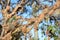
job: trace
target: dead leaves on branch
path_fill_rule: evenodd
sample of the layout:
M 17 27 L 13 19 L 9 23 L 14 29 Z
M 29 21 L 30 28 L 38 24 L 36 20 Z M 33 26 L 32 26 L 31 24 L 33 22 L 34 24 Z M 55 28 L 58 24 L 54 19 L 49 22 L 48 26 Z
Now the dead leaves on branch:
M 21 1 L 21 4 L 19 4 L 15 7 L 15 9 L 12 11 L 12 13 L 8 14 L 8 12 L 7 11 L 10 10 L 10 6 L 7 6 L 6 9 L 2 10 L 2 13 L 5 19 L 4 20 L 5 20 L 5 23 L 3 25 L 4 32 L 5 34 L 3 34 L 4 36 L 2 37 L 2 40 L 11 40 L 12 37 L 11 35 L 19 31 L 22 31 L 24 35 L 26 36 L 26 35 L 34 27 L 35 31 L 38 31 L 38 25 L 44 18 L 48 14 L 49 16 L 54 13 L 55 10 L 59 7 L 60 7 L 60 4 L 58 0 L 57 3 L 52 7 L 52 9 L 49 10 L 50 7 L 48 7 L 43 10 L 42 14 L 39 15 L 38 17 L 35 18 L 26 19 L 20 16 L 17 16 L 16 13 L 19 7 L 21 11 L 21 8 L 23 8 L 23 5 L 26 5 L 24 4 L 25 3 L 25 0 L 23 0 Z M 20 19 L 21 18 L 23 22 L 23 20 L 27 20 L 28 21 L 28 24 L 25 25 L 20 25 L 19 24 L 17 25 L 18 19 Z M 14 21 L 11 20 L 13 22 L 9 23 L 9 22 L 7 22 L 9 20 L 12 18 Z M 30 28 L 27 27 L 33 24 L 34 26 Z M 11 25 L 13 25 L 14 26 L 13 28 L 13 30 L 10 29 L 10 27 L 13 27 Z M 38 10 L 40 8 L 37 6 L 38 8 L 35 9 Z M 48 38 L 48 40 L 51 40 Z M 15 27 L 15 26 L 17 26 Z M 8 32 L 8 31 L 10 31 Z M 7 23 L 6 22 L 7 22 Z M 18 25 L 19 25 L 19 26 Z M 48 33 L 47 33 L 48 34 Z
M 1 40 L 11 40 L 12 36 L 11 37 L 11 32 L 10 32 L 5 35 L 6 36 L 1 37 Z

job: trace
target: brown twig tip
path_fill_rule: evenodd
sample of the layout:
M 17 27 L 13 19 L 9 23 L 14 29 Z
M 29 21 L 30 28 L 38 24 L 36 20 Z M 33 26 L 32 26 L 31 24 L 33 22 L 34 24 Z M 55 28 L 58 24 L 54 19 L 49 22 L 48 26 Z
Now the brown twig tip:
M 10 6 L 8 4 L 6 7 L 7 12 L 8 11 L 10 10 Z

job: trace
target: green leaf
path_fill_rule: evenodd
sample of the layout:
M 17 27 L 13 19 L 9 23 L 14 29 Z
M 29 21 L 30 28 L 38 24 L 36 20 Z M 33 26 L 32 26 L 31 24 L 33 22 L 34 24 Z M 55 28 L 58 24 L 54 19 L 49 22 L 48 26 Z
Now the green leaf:
M 54 28 L 50 25 L 49 27 L 48 25 L 48 29 L 49 31 L 53 29 Z
M 60 30 L 58 30 L 59 35 L 60 34 Z
M 45 40 L 47 40 L 46 36 L 44 39 Z
M 57 40 L 58 38 L 58 36 L 54 36 L 54 40 Z
M 16 17 L 14 15 L 12 18 L 7 21 L 10 23 L 14 20 L 16 20 Z
M 55 33 L 57 31 L 53 29 L 52 32 L 53 33 Z

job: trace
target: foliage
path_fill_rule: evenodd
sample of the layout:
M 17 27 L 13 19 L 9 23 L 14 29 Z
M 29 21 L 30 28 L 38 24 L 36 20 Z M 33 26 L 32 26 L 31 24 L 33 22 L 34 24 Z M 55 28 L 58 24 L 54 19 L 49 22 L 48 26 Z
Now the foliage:
M 38 0 L 14 0 L 14 1 L 12 0 L 0 0 L 0 4 L 2 7 L 1 8 L 3 9 L 0 10 L 2 14 L 3 17 L 1 23 L 3 24 L 0 24 L 0 39 L 3 40 L 24 40 L 22 39 L 27 40 L 27 38 L 30 40 L 40 40 L 39 36 L 42 34 L 42 38 L 43 37 L 46 36 L 44 37 L 48 37 L 41 40 L 51 40 L 49 39 L 54 38 L 54 40 L 58 40 L 60 33 L 60 28 L 58 19 L 60 15 L 59 16 L 60 12 L 59 10 L 60 10 L 59 6 L 60 8 L 60 0 L 55 0 L 57 1 L 53 0 L 56 2 L 54 4 L 53 1 L 49 0 L 51 1 L 47 0 L 42 0 L 44 1 L 40 0 L 36 1 Z M 55 5 L 51 5 L 51 6 L 43 4 L 45 2 L 47 2 L 45 1 L 49 2 L 49 5 L 51 3 Z M 32 10 L 28 9 L 31 7 Z M 34 34 L 34 37 L 31 36 Z M 24 7 L 28 6 L 27 7 L 27 8 Z M 24 22 L 27 21 L 27 23 Z M 43 23 L 42 24 L 42 25 L 39 24 Z M 32 32 L 33 29 L 34 32 Z M 16 3 L 14 2 L 15 1 L 16 1 Z M 38 33 L 42 33 L 41 34 L 40 34 Z M 12 3 L 10 2 L 12 1 Z M 23 24 L 24 23 L 26 24 Z

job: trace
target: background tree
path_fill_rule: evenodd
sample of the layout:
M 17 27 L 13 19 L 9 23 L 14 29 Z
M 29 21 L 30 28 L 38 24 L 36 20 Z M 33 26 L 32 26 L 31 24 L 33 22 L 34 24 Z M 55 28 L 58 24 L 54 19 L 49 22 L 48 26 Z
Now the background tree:
M 0 19 L 1 20 L 0 23 L 1 21 L 0 29 L 1 33 L 0 31 L 0 40 L 45 40 L 49 40 L 53 38 L 53 40 L 59 40 L 60 38 L 59 34 L 60 36 L 60 25 L 59 27 L 60 23 L 59 21 L 60 11 L 60 0 L 1 0 L 0 3 L 1 7 L 0 5 L 1 9 L 0 7 L 0 14 L 2 14 L 2 19 Z M 44 38 L 42 39 L 38 36 L 43 35 L 40 37 Z M 47 5 L 46 3 L 47 1 Z M 51 2 L 51 6 L 50 4 Z

